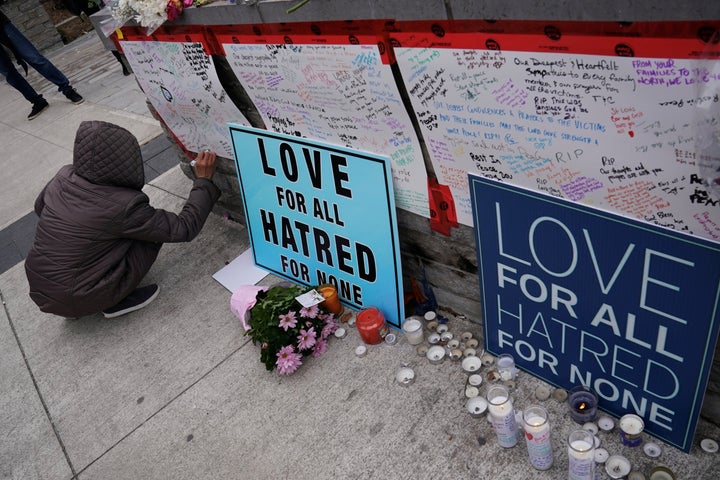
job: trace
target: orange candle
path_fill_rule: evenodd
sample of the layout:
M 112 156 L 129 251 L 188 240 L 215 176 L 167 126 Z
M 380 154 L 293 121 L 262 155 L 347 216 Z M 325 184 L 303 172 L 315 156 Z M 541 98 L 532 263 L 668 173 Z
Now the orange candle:
M 340 301 L 335 287 L 329 284 L 323 284 L 318 289 L 325 299 L 322 303 L 330 312 L 336 315 L 340 314 L 343 310 L 343 307 Z

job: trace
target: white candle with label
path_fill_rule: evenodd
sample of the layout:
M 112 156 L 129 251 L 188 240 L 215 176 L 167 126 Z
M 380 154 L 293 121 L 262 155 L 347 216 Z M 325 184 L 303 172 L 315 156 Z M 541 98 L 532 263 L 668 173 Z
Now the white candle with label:
M 633 414 L 626 414 L 619 420 L 620 430 L 620 434 L 623 445 L 631 447 L 636 447 L 642 443 L 642 437 L 641 435 L 644 429 L 644 422 L 640 416 Z
M 530 462 L 532 466 L 539 470 L 547 470 L 553 465 L 553 456 L 552 447 L 550 439 L 550 428 L 547 411 L 541 406 L 537 405 L 532 405 L 523 410 L 523 424 L 525 432 L 526 443 Z
M 594 448 L 594 441 L 592 433 L 585 430 L 576 430 L 570 433 L 568 440 L 568 453 L 569 461 L 568 480 L 594 480 L 595 467 Z
M 498 438 L 498 443 L 501 447 L 508 448 L 515 446 L 519 439 L 519 431 L 512 402 L 507 388 L 501 385 L 497 385 L 490 388 L 487 393 L 487 399 L 489 404 L 488 409 L 489 415 L 494 429 Z

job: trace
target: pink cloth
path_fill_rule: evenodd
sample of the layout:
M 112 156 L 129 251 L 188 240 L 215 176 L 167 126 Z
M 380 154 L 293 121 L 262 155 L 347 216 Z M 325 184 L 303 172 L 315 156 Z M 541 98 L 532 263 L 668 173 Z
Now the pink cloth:
M 241 321 L 246 332 L 251 328 L 247 323 L 249 312 L 256 304 L 256 297 L 259 292 L 265 292 L 270 288 L 267 286 L 244 285 L 235 290 L 230 300 L 230 306 L 231 310 Z

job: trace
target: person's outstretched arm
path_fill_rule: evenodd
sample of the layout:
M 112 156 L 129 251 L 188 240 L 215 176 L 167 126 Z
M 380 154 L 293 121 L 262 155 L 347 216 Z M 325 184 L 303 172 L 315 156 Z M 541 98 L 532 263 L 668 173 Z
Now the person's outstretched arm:
M 126 208 L 126 217 L 123 222 L 119 236 L 126 238 L 163 243 L 172 243 L 189 241 L 196 237 L 202 228 L 221 192 L 211 179 L 215 171 L 216 161 L 216 154 L 212 152 L 200 152 L 196 158 L 194 167 L 197 177 L 188 198 L 181 212 L 177 214 L 160 209 L 153 208 L 144 194 Z

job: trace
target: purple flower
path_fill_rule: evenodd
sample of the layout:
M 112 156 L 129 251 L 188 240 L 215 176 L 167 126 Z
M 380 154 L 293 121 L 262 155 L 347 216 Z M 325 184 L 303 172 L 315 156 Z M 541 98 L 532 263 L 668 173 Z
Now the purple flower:
M 314 305 L 310 307 L 305 307 L 301 308 L 300 313 L 301 316 L 307 318 L 313 319 L 317 317 L 319 312 L 319 309 L 317 305 Z
M 279 326 L 283 328 L 286 332 L 290 328 L 294 328 L 297 324 L 297 319 L 295 318 L 296 312 L 294 311 L 289 311 L 287 314 L 279 316 Z
M 305 350 L 310 348 L 314 346 L 316 342 L 316 333 L 313 326 L 307 330 L 303 329 L 300 330 L 300 334 L 297 338 L 298 342 L 298 348 L 301 350 Z
M 325 353 L 327 349 L 327 341 L 323 338 L 319 339 L 318 339 L 314 347 L 312 354 L 313 357 L 318 357 Z
M 294 349 L 292 345 L 288 345 L 288 346 L 281 348 L 277 354 L 276 366 L 280 374 L 287 375 L 294 373 L 302 363 L 302 355 L 294 352 Z

